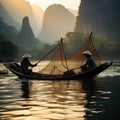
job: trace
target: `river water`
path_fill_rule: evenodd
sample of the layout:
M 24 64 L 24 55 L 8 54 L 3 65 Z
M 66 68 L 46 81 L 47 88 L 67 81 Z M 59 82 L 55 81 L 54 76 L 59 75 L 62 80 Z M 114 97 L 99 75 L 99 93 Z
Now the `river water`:
M 21 80 L 11 73 L 7 75 L 1 75 L 0 78 L 0 120 L 120 120 L 120 61 L 115 61 L 111 67 L 102 73 L 96 78 L 94 80 L 82 81 L 78 80 L 66 81 L 49 81 L 29 80 L 31 81 L 25 80 Z M 3 68 L 2 63 L 1 65 L 0 64 L 2 70 Z

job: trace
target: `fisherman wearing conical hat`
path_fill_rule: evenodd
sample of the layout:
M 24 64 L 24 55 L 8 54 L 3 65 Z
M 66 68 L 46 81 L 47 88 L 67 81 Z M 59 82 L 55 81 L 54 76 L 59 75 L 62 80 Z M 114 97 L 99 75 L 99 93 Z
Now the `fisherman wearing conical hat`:
M 22 71 L 24 74 L 28 74 L 32 71 L 28 68 L 31 67 L 37 66 L 36 65 L 35 63 L 34 65 L 30 63 L 29 58 L 32 57 L 28 54 L 24 54 L 22 57 L 21 66 Z
M 96 64 L 93 58 L 92 57 L 92 53 L 88 50 L 87 50 L 83 52 L 83 54 L 87 59 L 86 63 L 82 66 L 82 71 L 83 71 L 89 70 L 96 67 Z

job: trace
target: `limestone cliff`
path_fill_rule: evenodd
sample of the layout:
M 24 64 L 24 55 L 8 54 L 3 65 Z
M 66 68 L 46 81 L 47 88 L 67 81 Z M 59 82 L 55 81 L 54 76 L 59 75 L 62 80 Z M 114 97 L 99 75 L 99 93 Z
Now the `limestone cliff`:
M 81 0 L 81 4 L 79 8 L 79 14 L 77 18 L 75 29 L 75 32 L 79 32 L 90 33 L 91 31 L 95 34 L 97 34 L 102 37 L 106 38 L 110 40 L 120 40 L 119 38 L 120 28 L 119 22 L 120 20 L 120 13 L 119 15 L 120 7 L 120 1 L 118 0 Z
M 51 43 L 55 43 L 53 42 L 57 41 L 67 33 L 65 32 L 73 31 L 73 30 L 75 23 L 75 16 L 68 10 L 63 6 L 58 4 L 54 4 L 50 6 L 46 9 L 46 10 L 44 14 L 43 22 L 43 26 L 41 32 L 39 36 L 39 39 L 43 41 L 44 42 Z

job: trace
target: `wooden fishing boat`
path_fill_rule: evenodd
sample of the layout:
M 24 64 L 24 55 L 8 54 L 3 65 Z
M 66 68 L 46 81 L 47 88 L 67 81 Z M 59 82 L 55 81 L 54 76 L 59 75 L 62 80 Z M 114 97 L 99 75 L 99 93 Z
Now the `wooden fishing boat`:
M 66 72 L 68 72 L 68 74 L 59 75 L 61 74 L 56 75 L 42 74 L 34 72 L 29 73 L 31 74 L 26 74 L 22 73 L 20 65 L 16 63 L 4 63 L 4 64 L 6 67 L 7 68 L 13 73 L 20 78 L 32 79 L 41 80 L 75 80 L 73 79 L 77 80 L 82 79 L 86 79 L 90 78 L 89 79 L 94 77 L 105 70 L 110 66 L 112 65 L 112 62 L 108 62 L 104 63 L 95 68 L 85 72 L 77 73 L 78 74 L 72 73 L 72 75 L 70 70 Z
M 13 73 L 20 78 L 34 79 L 41 80 L 66 80 L 83 79 L 87 79 L 95 77 L 97 75 L 105 70 L 110 66 L 112 65 L 112 62 L 107 62 L 102 64 L 100 63 L 100 59 L 99 54 L 97 54 L 96 50 L 93 45 L 92 40 L 92 33 L 91 33 L 88 38 L 80 48 L 76 51 L 70 57 L 66 58 L 66 53 L 65 55 L 63 40 L 60 41 L 57 46 L 56 46 L 51 50 L 36 63 L 37 64 L 41 62 L 47 56 L 51 53 L 54 53 L 52 59 L 51 57 L 51 61 L 42 69 L 35 73 L 36 72 L 32 72 L 29 74 L 23 73 L 19 64 L 15 63 L 4 63 L 5 67 L 11 71 Z M 84 72 L 82 71 L 81 66 L 83 66 L 85 63 L 86 59 L 84 55 L 83 54 L 84 50 L 85 51 L 88 50 L 91 52 L 92 56 L 94 59 L 96 63 L 97 67 L 93 68 L 95 69 L 90 69 Z

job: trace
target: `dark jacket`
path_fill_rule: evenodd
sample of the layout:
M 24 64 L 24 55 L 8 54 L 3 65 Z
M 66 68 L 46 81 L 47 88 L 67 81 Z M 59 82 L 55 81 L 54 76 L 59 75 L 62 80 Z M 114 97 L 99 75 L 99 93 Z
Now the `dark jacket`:
M 86 56 L 87 60 L 85 64 L 81 67 L 82 69 L 80 70 L 85 71 L 90 70 L 96 67 L 96 64 L 92 57 L 93 56 Z
M 25 73 L 29 71 L 29 66 L 33 67 L 37 65 L 35 64 L 36 65 L 31 64 L 29 60 L 27 59 L 29 58 L 24 58 L 21 62 L 21 68 L 23 73 Z
M 87 60 L 84 66 L 91 68 L 92 68 L 96 67 L 96 63 L 95 62 L 91 56 L 87 57 Z

